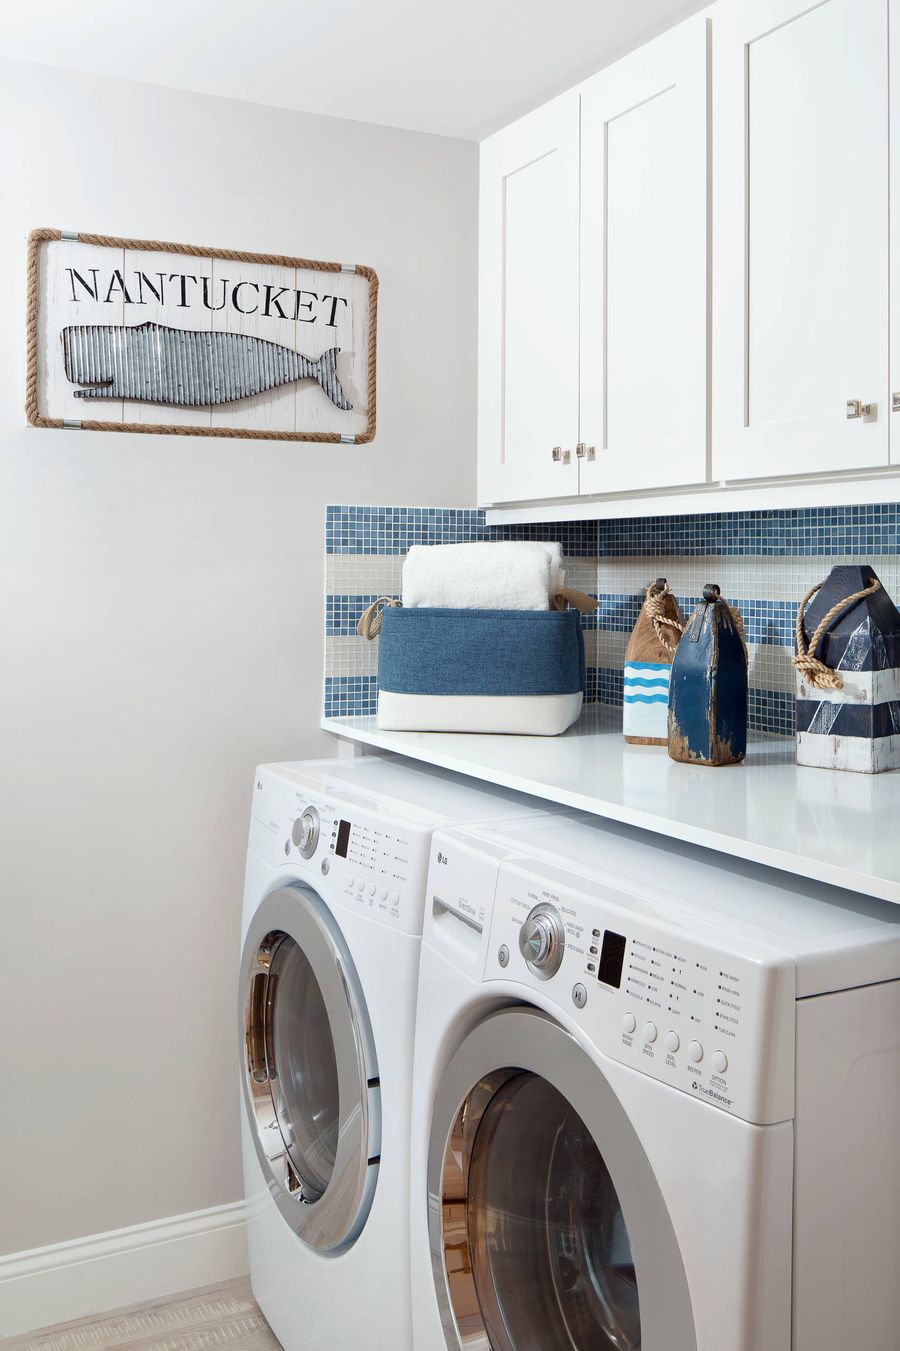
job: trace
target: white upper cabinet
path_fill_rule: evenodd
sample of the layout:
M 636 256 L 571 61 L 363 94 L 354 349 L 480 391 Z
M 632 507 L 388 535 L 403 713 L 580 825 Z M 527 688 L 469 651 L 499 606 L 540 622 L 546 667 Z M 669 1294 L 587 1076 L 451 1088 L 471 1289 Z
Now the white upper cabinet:
M 703 16 L 686 22 L 601 73 L 582 87 L 581 179 L 581 442 L 587 446 L 581 469 L 580 492 L 599 493 L 704 482 L 707 477 L 708 21 Z
M 880 0 L 723 0 L 714 17 L 713 475 L 717 479 L 740 479 L 886 466 L 889 457 L 888 310 L 888 4 Z
M 482 143 L 480 161 L 478 496 L 481 502 L 573 495 L 578 493 L 578 463 L 575 450 L 578 439 L 579 95 L 575 91 L 552 102 Z

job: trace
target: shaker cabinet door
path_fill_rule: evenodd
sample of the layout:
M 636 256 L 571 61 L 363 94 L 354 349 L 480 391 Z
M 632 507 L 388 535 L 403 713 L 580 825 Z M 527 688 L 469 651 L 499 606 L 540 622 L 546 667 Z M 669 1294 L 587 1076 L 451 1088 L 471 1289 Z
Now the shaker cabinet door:
M 888 0 L 730 0 L 715 12 L 713 49 L 714 237 L 713 298 L 713 474 L 716 479 L 739 479 L 859 469 L 887 464 L 889 428 L 888 345 Z
M 478 496 L 481 503 L 564 496 L 578 494 L 578 380 L 579 94 L 571 91 L 481 143 L 480 162 Z
M 704 482 L 707 476 L 708 26 L 705 17 L 689 20 L 593 78 L 582 90 L 581 389 L 582 492 L 600 493 Z

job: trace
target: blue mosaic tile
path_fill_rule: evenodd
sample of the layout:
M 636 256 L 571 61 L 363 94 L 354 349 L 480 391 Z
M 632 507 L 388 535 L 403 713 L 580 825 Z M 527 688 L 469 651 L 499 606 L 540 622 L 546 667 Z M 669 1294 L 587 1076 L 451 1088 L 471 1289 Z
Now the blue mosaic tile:
M 482 509 L 332 505 L 326 508 L 326 552 L 334 554 L 403 554 L 413 544 L 464 542 L 482 539 L 510 539 L 559 540 L 569 557 L 671 555 L 696 556 L 834 556 L 846 554 L 900 554 L 900 503 L 857 506 L 623 518 L 606 521 L 584 521 L 486 526 Z
M 362 715 L 374 715 L 377 711 L 377 677 L 374 675 L 358 676 L 326 677 L 324 691 L 324 713 L 326 717 L 344 717 Z
M 748 694 L 748 724 L 751 731 L 762 733 L 793 736 L 795 731 L 795 699 L 793 694 L 750 687 Z M 620 707 L 623 702 L 623 672 L 615 668 L 599 668 L 595 673 L 599 702 Z
M 741 599 L 729 601 L 738 607 L 743 618 L 748 643 L 787 647 L 793 650 L 794 642 L 794 630 L 797 606 L 793 601 L 784 601 L 760 599 Z
M 597 555 L 598 533 L 598 523 L 594 520 L 537 524 L 526 524 L 486 527 L 485 538 L 493 540 L 509 540 L 560 541 L 563 555 L 567 557 L 593 557 Z
M 744 512 L 723 512 L 698 515 L 636 517 L 598 522 L 597 553 L 601 556 L 681 555 L 686 556 L 730 555 L 735 556 L 831 556 L 860 553 L 900 554 L 900 505 L 890 504 Z
M 355 636 L 357 624 L 364 610 L 378 597 L 374 594 L 361 595 L 330 593 L 325 597 L 325 636 Z
M 473 509 L 356 506 L 331 505 L 326 508 L 326 554 L 405 554 L 413 544 L 441 544 L 482 540 L 525 540 L 560 541 L 565 555 L 572 557 L 592 557 L 596 554 L 598 526 L 595 521 L 585 521 L 486 527 L 484 510 Z
M 357 506 L 333 506 L 326 507 L 326 553 L 349 555 L 365 554 L 384 555 L 404 555 L 413 544 L 468 542 L 485 538 L 484 511 L 476 509 Z
M 796 607 L 794 602 L 727 597 L 729 603 L 739 610 L 744 620 L 747 642 L 793 648 Z M 592 618 L 595 622 L 589 626 L 607 632 L 617 632 L 630 634 L 637 620 L 643 600 L 643 594 L 597 593 L 599 608 Z M 687 617 L 691 614 L 696 603 L 696 597 L 676 597 L 683 614 Z

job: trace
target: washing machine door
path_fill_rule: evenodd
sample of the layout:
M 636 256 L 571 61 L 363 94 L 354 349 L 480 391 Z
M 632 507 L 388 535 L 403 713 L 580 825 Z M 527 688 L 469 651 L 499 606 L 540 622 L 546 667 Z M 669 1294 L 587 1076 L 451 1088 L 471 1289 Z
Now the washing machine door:
M 244 1098 L 256 1152 L 271 1194 L 287 1222 L 310 1248 L 335 1254 L 354 1242 L 366 1222 L 376 1184 L 380 1151 L 379 1078 L 372 1035 L 356 970 L 339 929 L 327 906 L 311 889 L 296 883 L 266 896 L 250 925 L 242 954 L 240 1028 Z
M 687 1283 L 673 1227 L 649 1161 L 620 1102 L 598 1068 L 574 1038 L 545 1014 L 521 1006 L 500 1011 L 477 1026 L 453 1057 L 435 1104 L 428 1171 L 429 1222 L 434 1278 L 448 1349 L 461 1351 L 696 1351 L 696 1336 Z

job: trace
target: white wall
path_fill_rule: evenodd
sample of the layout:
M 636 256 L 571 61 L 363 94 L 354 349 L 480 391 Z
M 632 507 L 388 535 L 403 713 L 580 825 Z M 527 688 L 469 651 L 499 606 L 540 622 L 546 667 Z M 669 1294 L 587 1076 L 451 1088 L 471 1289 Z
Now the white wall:
M 0 61 L 0 885 L 0 1254 L 214 1205 L 240 1197 L 235 986 L 242 869 L 252 772 L 257 761 L 331 753 L 333 743 L 319 731 L 324 507 L 327 502 L 469 503 L 474 485 L 476 146 L 465 143 Z M 27 230 L 43 225 L 369 263 L 380 273 L 379 430 L 373 446 L 345 448 L 27 429 L 23 417 L 24 248 Z

